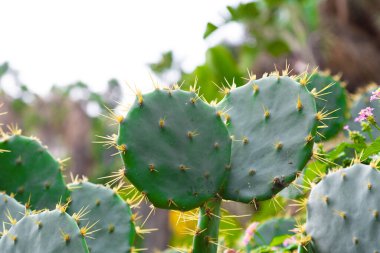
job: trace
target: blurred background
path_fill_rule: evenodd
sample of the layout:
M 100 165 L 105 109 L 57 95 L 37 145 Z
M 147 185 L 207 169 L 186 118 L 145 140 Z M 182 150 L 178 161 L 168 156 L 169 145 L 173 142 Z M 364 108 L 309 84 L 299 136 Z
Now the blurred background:
M 0 1 L 0 104 L 4 102 L 7 113 L 4 119 L 6 124 L 16 123 L 23 129 L 25 134 L 38 136 L 57 158 L 71 157 L 67 172 L 87 176 L 94 182 L 103 182 L 98 179 L 122 167 L 121 160 L 110 156 L 114 151 L 93 143 L 98 140 L 97 135 L 110 135 L 117 131 L 103 115 L 107 114 L 106 108 L 116 108 L 119 102 L 132 103 L 135 95 L 127 88 L 127 83 L 145 92 L 153 89 L 151 77 L 164 85 L 183 82 L 185 88 L 197 81 L 205 98 L 209 101 L 223 97 L 214 84 L 228 83 L 243 84 L 248 71 L 258 75 L 285 67 L 288 62 L 295 74 L 318 65 L 321 70 L 330 69 L 333 74 L 341 73 L 350 93 L 370 82 L 380 82 L 380 0 L 321 0 L 203 1 L 198 0 L 188 1 L 165 0 L 161 1 L 91 1 L 87 0 L 47 1 Z M 175 225 L 175 215 L 158 209 L 154 218 L 150 219 L 148 226 L 160 228 L 161 232 L 147 236 L 145 242 L 147 247 L 163 249 L 174 240 L 184 241 Z M 231 205 L 226 208 L 235 214 L 252 213 L 252 207 L 241 205 Z M 240 219 L 235 221 L 243 226 L 247 219 Z M 145 215 L 150 209 L 146 206 L 140 210 Z

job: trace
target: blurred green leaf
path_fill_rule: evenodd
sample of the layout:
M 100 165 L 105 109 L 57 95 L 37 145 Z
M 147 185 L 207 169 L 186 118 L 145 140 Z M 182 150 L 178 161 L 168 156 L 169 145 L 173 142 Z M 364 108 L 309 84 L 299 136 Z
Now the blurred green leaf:
M 9 67 L 8 63 L 6 62 L 1 65 L 0 66 L 0 78 L 8 71 Z
M 248 2 L 250 3 L 246 3 L 240 4 L 236 7 L 227 6 L 227 8 L 231 16 L 231 20 L 237 21 L 241 20 L 252 19 L 259 15 L 260 12 L 258 7 L 258 3 L 256 2 Z
M 287 43 L 283 40 L 279 39 L 277 39 L 268 43 L 266 47 L 267 51 L 274 56 L 277 57 L 283 54 L 288 53 L 290 52 L 290 48 Z
M 215 31 L 219 28 L 213 24 L 209 22 L 208 24 L 207 22 L 206 31 L 204 33 L 203 38 L 205 39 Z
M 163 53 L 160 60 L 156 63 L 153 63 L 149 64 L 149 66 L 152 70 L 154 72 L 159 74 L 164 72 L 172 67 L 173 61 L 173 55 L 172 51 L 168 51 Z

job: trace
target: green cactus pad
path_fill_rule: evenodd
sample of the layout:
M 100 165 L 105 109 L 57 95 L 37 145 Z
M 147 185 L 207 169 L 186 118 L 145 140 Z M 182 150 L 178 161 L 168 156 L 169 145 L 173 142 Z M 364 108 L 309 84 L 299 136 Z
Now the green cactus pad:
M 373 111 L 375 119 L 379 125 L 380 121 L 380 103 L 378 100 L 370 101 L 371 93 L 379 87 L 371 85 L 366 89 L 369 90 L 365 92 L 354 102 L 350 112 L 351 116 L 348 125 L 351 131 L 361 131 L 362 127 L 360 123 L 361 122 L 355 122 L 355 118 L 357 117 L 360 110 L 366 108 L 366 107 L 370 107 L 374 108 L 374 111 Z M 380 130 L 376 129 L 377 128 L 372 127 L 372 135 L 375 139 L 380 136 Z M 362 132 L 368 141 L 370 140 L 370 137 L 367 132 Z
M 231 148 L 231 141 L 227 129 L 215 108 L 211 107 L 201 100 L 195 93 L 178 90 L 156 90 L 139 98 L 130 109 L 126 117 L 120 124 L 118 143 L 120 149 L 126 151 L 121 153 L 126 169 L 126 176 L 156 207 L 169 209 L 188 210 L 198 207 L 217 193 L 221 188 L 228 172 Z
M 53 211 L 45 211 L 38 214 L 28 215 L 24 217 L 14 225 L 10 229 L 7 234 L 0 239 L 0 248 L 2 253 L 75 253 L 87 253 L 89 252 L 84 238 L 81 233 L 74 219 L 66 213 L 55 210 Z
M 316 90 L 312 92 L 319 93 L 318 97 L 316 101 L 317 110 L 320 111 L 324 110 L 329 112 L 333 112 L 330 116 L 333 118 L 324 122 L 328 127 L 318 129 L 318 132 L 323 136 L 317 135 L 316 138 L 316 142 L 329 140 L 337 135 L 342 129 L 347 120 L 346 119 L 347 113 L 348 115 L 347 97 L 346 91 L 341 81 L 338 80 L 338 79 L 323 72 L 318 72 L 310 76 L 309 83 L 306 85 L 311 92 L 314 88 Z M 330 85 L 332 87 L 326 87 Z
M 29 203 L 32 209 L 54 208 L 60 200 L 64 201 L 68 195 L 68 191 L 61 173 L 60 165 L 51 155 L 43 145 L 36 139 L 18 135 L 6 136 L 0 139 L 0 149 L 11 151 L 0 154 L 0 190 L 4 191 L 9 194 L 14 193 L 16 199 L 22 203 Z
M 380 252 L 380 219 L 379 215 L 380 209 L 380 173 L 375 169 L 367 165 L 357 164 L 353 166 L 337 171 L 327 175 L 311 191 L 307 206 L 307 216 L 306 231 L 312 238 L 316 252 L 322 253 L 327 252 L 354 252 L 369 253 Z
M 21 219 L 24 216 L 25 212 L 25 207 L 18 202 L 13 198 L 3 193 L 0 193 L 0 232 L 4 223 L 4 229 L 9 229 L 11 225 L 12 221 L 11 220 L 17 221 Z M 1 238 L 1 233 L 0 236 Z
M 240 202 L 249 203 L 259 200 L 269 199 L 289 184 L 295 178 L 298 171 L 302 170 L 312 154 L 313 140 L 316 130 L 317 123 L 316 114 L 317 113 L 314 98 L 305 87 L 288 77 L 281 77 L 271 76 L 257 80 L 253 80 L 242 86 L 231 90 L 217 106 L 222 109 L 228 110 L 227 126 L 234 139 L 232 143 L 231 170 L 226 189 L 222 193 L 223 198 Z
M 73 215 L 74 213 L 78 214 L 85 213 L 84 217 L 78 220 L 78 226 L 85 226 L 88 224 L 95 224 L 92 230 L 97 231 L 94 235 L 90 235 L 96 239 L 88 239 L 87 242 L 90 252 L 95 253 L 101 253 L 111 251 L 115 253 L 121 253 L 130 252 L 136 234 L 130 207 L 122 198 L 111 189 L 101 185 L 93 184 L 89 182 L 80 182 L 69 184 L 69 188 L 72 190 L 71 197 L 72 201 L 67 212 Z

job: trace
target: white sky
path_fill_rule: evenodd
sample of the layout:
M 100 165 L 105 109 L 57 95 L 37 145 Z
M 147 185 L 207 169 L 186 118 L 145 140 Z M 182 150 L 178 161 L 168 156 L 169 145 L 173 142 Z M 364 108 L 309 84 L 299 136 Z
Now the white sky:
M 127 81 L 138 86 L 144 90 L 151 85 L 147 63 L 156 61 L 162 52 L 173 49 L 183 62 L 184 66 L 190 69 L 204 61 L 204 52 L 215 40 L 215 36 L 209 40 L 203 41 L 202 36 L 207 22 L 220 23 L 228 5 L 236 5 L 239 0 L 147 0 L 143 1 L 133 0 L 67 0 L 63 1 L 49 0 L 0 0 L 0 63 L 8 61 L 14 69 L 19 71 L 19 76 L 22 82 L 26 84 L 34 91 L 42 94 L 47 92 L 53 84 L 63 85 L 80 80 L 90 85 L 96 90 L 101 90 L 110 78 L 116 78 L 122 81 Z M 239 29 L 231 29 L 222 36 L 232 38 L 239 36 Z

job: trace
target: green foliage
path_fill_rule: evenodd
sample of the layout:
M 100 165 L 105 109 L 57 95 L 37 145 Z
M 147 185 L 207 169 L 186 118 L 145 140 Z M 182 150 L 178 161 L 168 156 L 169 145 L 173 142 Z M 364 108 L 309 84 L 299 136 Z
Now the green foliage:
M 51 156 L 46 147 L 41 144 L 36 138 L 30 138 L 16 134 L 11 136 L 4 134 L 0 140 L 0 149 L 10 151 L 0 154 L 0 189 L 10 194 L 14 193 L 17 200 L 29 206 L 33 209 L 54 208 L 57 203 L 61 201 L 65 201 L 68 196 L 68 191 L 61 173 L 61 164 Z
M 223 198 L 248 203 L 271 198 L 290 183 L 295 177 L 298 171 L 302 170 L 305 165 L 310 158 L 313 144 L 312 138 L 315 134 L 317 124 L 315 102 L 313 97 L 306 88 L 288 77 L 271 77 L 251 81 L 245 85 L 236 89 L 232 89 L 218 105 L 219 109 L 228 108 L 227 121 L 228 130 L 235 140 L 232 144 L 231 173 L 226 187 L 222 194 Z
M 206 53 L 206 62 L 202 65 L 198 66 L 192 73 L 183 74 L 182 78 L 185 82 L 184 88 L 188 87 L 195 82 L 199 85 L 200 89 L 199 93 L 203 95 L 206 100 L 209 101 L 220 98 L 222 97 L 223 93 L 220 89 L 225 83 L 234 83 L 238 86 L 242 85 L 243 81 L 241 78 L 246 70 L 241 71 L 237 61 L 228 47 L 223 45 L 219 45 L 214 47 L 209 48 Z
M 157 63 L 153 63 L 149 64 L 149 66 L 152 70 L 153 71 L 157 73 L 162 73 L 167 70 L 171 68 L 173 63 L 173 55 L 172 51 L 168 51 L 163 53 L 159 62 Z
M 219 192 L 226 178 L 229 166 L 231 143 L 226 127 L 215 109 L 203 102 L 195 93 L 178 90 L 156 90 L 150 93 L 139 96 L 120 125 L 118 140 L 118 146 L 126 167 L 125 176 L 157 207 L 170 209 L 189 210 L 199 206 Z
M 96 231 L 94 235 L 90 235 L 97 239 L 88 238 L 87 242 L 90 252 L 95 253 L 99 253 L 106 252 L 111 249 L 115 253 L 121 253 L 130 252 L 133 245 L 136 233 L 131 210 L 128 204 L 115 192 L 111 189 L 101 185 L 96 185 L 89 182 L 81 182 L 70 183 L 68 187 L 72 190 L 71 195 L 71 202 L 68 211 L 71 215 L 76 216 L 83 214 L 83 217 L 78 217 L 77 222 L 78 226 L 93 226 L 90 230 Z
M 209 22 L 210 23 L 207 23 L 206 29 L 203 36 L 204 39 L 211 35 L 212 33 L 218 29 L 218 27 L 213 24 Z
M 316 251 L 321 253 L 326 252 L 331 252 L 332 249 L 337 252 L 376 252 L 380 250 L 379 233 L 379 222 L 378 222 L 380 206 L 380 190 L 379 185 L 380 177 L 380 173 L 370 166 L 361 164 L 355 164 L 354 166 L 331 173 L 324 177 L 311 191 L 307 206 L 307 219 L 306 230 L 313 240 Z
M 5 253 L 33 253 L 40 252 L 53 253 L 57 252 L 64 253 L 88 253 L 89 251 L 83 236 L 80 231 L 73 218 L 64 212 L 56 211 L 46 211 L 36 214 L 25 215 L 17 224 L 13 225 L 7 234 L 0 239 L 0 249 Z

